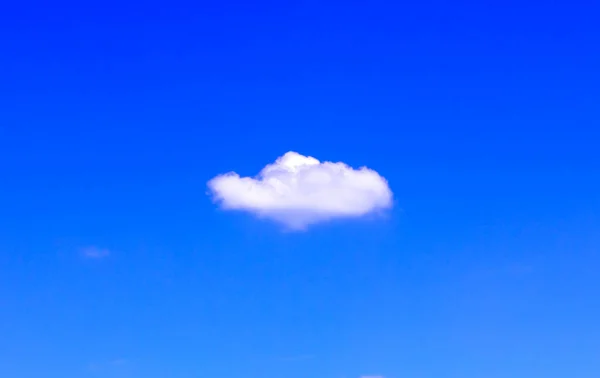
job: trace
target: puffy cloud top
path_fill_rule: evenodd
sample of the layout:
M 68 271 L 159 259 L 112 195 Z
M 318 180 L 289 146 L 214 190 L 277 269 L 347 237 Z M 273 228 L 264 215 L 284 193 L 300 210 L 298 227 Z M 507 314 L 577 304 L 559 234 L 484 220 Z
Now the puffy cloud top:
M 304 156 L 295 152 L 288 152 L 273 163 L 264 167 L 256 177 L 241 177 L 233 172 L 217 176 L 207 183 L 213 198 L 223 209 L 248 211 L 257 215 L 275 220 L 293 229 L 302 229 L 311 224 L 335 218 L 358 217 L 392 206 L 392 193 L 385 179 L 375 171 L 365 167 L 354 169 L 343 163 L 323 162 L 309 156 Z

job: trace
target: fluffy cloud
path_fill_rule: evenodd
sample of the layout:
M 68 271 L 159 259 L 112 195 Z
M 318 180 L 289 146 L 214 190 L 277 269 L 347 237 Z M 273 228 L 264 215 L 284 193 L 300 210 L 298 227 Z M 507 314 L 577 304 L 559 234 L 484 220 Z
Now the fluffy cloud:
M 386 180 L 375 171 L 365 167 L 354 169 L 343 163 L 322 162 L 312 157 L 302 155 L 295 152 L 288 152 L 273 163 L 264 167 L 256 177 L 241 177 L 233 172 L 217 176 L 207 183 L 213 199 L 224 209 L 245 211 L 277 221 L 292 229 L 304 229 L 308 225 L 336 218 L 360 217 L 392 206 L 392 193 Z

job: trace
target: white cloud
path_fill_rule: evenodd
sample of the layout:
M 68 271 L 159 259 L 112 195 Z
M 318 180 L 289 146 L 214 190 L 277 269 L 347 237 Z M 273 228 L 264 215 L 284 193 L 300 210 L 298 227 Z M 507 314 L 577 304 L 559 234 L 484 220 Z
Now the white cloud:
M 288 152 L 273 163 L 264 167 L 256 177 L 241 177 L 234 172 L 219 175 L 207 183 L 213 198 L 223 209 L 245 211 L 277 221 L 292 229 L 304 229 L 308 225 L 336 218 L 360 217 L 392 206 L 392 193 L 386 180 L 375 171 L 365 167 L 354 169 L 343 163 L 322 162 L 312 157 L 302 155 L 295 152 Z
M 91 259 L 100 259 L 108 257 L 110 255 L 110 251 L 108 249 L 96 247 L 97 246 L 90 246 L 81 249 L 81 254 L 85 257 Z

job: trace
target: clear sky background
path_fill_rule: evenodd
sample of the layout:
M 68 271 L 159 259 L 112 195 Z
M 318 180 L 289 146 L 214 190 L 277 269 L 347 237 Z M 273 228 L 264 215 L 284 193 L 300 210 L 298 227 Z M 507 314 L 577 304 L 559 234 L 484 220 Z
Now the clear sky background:
M 594 378 L 600 375 L 600 33 L 598 4 L 562 2 L 329 2 L 304 2 L 27 3 L 3 7 L 0 23 L 0 376 L 10 378 L 357 378 L 365 375 L 392 378 Z M 207 195 L 207 180 L 231 170 L 249 177 L 289 150 L 322 159 L 372 168 L 388 180 L 396 202 L 385 216 L 318 224 L 302 232 L 285 232 L 279 225 L 241 213 L 220 210 Z

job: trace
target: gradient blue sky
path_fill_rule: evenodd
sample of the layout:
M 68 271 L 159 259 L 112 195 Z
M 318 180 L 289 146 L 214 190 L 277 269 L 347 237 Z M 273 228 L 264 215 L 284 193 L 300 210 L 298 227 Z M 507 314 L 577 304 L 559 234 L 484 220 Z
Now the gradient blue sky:
M 350 3 L 352 2 L 89 3 L 32 3 L 3 8 L 0 24 L 0 376 L 12 378 L 356 378 L 367 375 L 391 378 L 597 378 L 600 373 L 600 105 L 600 8 L 592 2 L 573 5 L 562 2 L 501 2 L 482 4 L 431 1 Z M 206 180 L 229 170 L 250 176 L 288 150 L 374 169 L 389 180 L 397 204 L 386 218 L 331 223 L 294 233 L 242 214 L 219 211 L 206 195 Z

